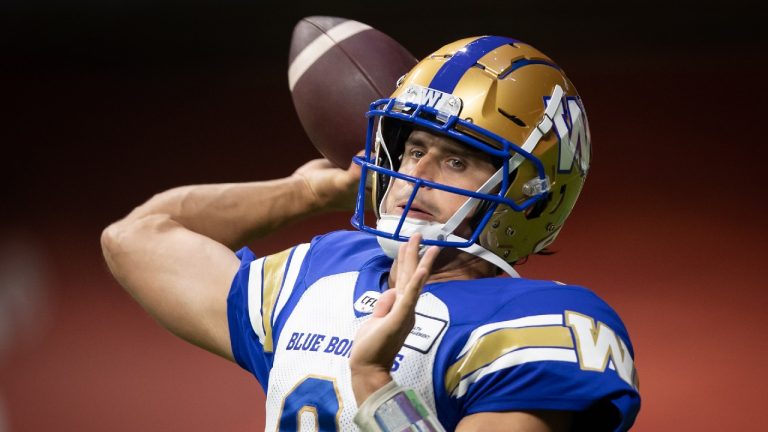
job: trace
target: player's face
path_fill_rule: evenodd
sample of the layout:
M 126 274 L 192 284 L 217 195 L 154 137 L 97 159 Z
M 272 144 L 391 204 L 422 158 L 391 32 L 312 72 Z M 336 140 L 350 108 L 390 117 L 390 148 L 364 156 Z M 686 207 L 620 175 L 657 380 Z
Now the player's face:
M 491 162 L 490 156 L 452 139 L 421 130 L 414 130 L 406 141 L 399 172 L 438 183 L 475 191 L 497 170 Z M 435 189 L 423 187 L 418 191 L 407 217 L 443 223 L 447 221 L 467 199 L 467 197 Z M 384 210 L 385 214 L 401 215 L 412 192 L 413 184 L 402 180 L 394 180 L 384 202 Z

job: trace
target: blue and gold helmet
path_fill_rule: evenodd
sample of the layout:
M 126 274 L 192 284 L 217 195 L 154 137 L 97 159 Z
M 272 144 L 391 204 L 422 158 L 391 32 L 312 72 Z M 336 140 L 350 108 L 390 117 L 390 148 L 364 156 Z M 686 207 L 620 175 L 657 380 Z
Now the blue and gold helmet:
M 573 85 L 556 63 L 532 46 L 506 37 L 485 36 L 464 39 L 448 44 L 426 57 L 397 82 L 397 88 L 390 98 L 374 101 L 370 108 L 365 156 L 355 160 L 363 169 L 356 212 L 352 222 L 357 228 L 378 235 L 386 252 L 386 242 L 405 241 L 416 231 L 423 232 L 424 244 L 458 248 L 482 257 L 511 273 L 511 264 L 550 245 L 558 234 L 571 211 L 582 188 L 590 163 L 590 136 L 583 104 Z M 498 170 L 479 190 L 466 190 L 397 172 L 405 141 L 414 127 L 446 136 L 488 154 L 496 163 Z M 409 227 L 407 210 L 420 188 L 434 188 L 465 196 L 466 202 L 448 221 L 429 228 Z M 397 179 L 411 183 L 413 191 L 405 212 L 395 218 L 381 213 L 381 205 L 390 185 Z M 366 181 L 372 186 L 371 197 L 377 222 L 374 228 L 365 221 Z M 453 232 L 464 219 L 471 219 L 472 234 L 460 237 Z

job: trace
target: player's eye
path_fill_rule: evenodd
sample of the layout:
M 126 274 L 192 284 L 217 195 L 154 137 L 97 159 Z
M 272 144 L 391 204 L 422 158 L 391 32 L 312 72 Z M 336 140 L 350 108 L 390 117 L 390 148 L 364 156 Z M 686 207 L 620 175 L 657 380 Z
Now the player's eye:
M 464 162 L 462 160 L 454 158 L 452 158 L 448 160 L 448 164 L 451 168 L 456 169 L 464 169 L 466 166 Z
M 409 153 L 410 157 L 417 159 L 418 159 L 424 156 L 425 153 L 422 151 L 418 149 L 411 149 Z

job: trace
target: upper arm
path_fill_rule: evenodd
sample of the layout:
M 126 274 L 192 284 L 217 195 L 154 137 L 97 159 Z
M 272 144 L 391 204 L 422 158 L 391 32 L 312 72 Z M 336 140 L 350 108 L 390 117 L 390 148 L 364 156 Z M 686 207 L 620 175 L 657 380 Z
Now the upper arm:
M 568 431 L 571 425 L 572 413 L 567 411 L 516 411 L 512 412 L 486 412 L 473 414 L 462 418 L 455 431 L 460 432 L 482 431 L 487 432 L 553 432 Z
M 574 423 L 584 424 L 584 413 L 603 405 L 612 412 L 603 423 L 610 423 L 610 430 L 625 430 L 631 426 L 640 407 L 640 398 L 633 380 L 634 371 L 632 350 L 626 331 L 615 312 L 593 294 L 581 288 L 546 285 L 517 296 L 511 306 L 502 308 L 479 326 L 466 326 L 452 341 L 448 362 L 439 389 L 466 414 L 539 410 L 574 412 Z M 458 414 L 443 414 L 443 419 L 458 422 Z
M 151 215 L 138 218 L 127 218 L 108 227 L 102 235 L 102 246 L 108 266 L 121 285 L 156 319 L 166 328 L 183 339 L 228 359 L 233 359 L 230 343 L 227 315 L 227 297 L 232 280 L 239 267 L 239 260 L 231 250 L 214 240 L 186 229 L 166 215 Z

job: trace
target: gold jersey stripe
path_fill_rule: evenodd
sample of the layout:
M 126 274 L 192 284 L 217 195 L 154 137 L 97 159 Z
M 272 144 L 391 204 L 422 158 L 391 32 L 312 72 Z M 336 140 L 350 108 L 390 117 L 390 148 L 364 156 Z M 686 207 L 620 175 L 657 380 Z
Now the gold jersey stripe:
M 273 352 L 272 329 L 271 318 L 283 280 L 285 272 L 285 267 L 289 256 L 292 249 L 288 249 L 279 253 L 266 257 L 264 262 L 262 284 L 262 320 L 265 336 L 263 346 L 265 352 Z
M 489 333 L 479 338 L 470 350 L 449 368 L 446 374 L 445 384 L 449 394 L 453 393 L 454 389 L 458 386 L 462 379 L 506 354 L 513 351 L 528 348 L 552 347 L 559 348 L 574 348 L 573 340 L 570 329 L 564 326 L 537 326 L 539 327 L 509 328 Z

